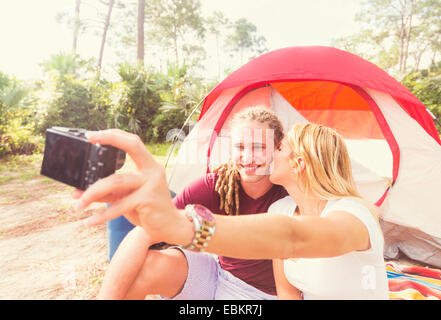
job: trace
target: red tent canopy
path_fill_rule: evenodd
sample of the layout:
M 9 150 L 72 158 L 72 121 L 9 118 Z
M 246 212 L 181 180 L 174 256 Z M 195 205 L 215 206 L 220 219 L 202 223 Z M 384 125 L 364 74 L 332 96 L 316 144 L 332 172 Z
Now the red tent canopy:
M 231 74 L 210 92 L 205 99 L 200 117 L 201 119 L 222 91 L 229 88 L 246 85 L 254 87 L 272 83 L 292 81 L 331 81 L 340 83 L 351 87 L 356 86 L 376 90 L 390 94 L 402 107 L 413 118 L 441 145 L 441 141 L 432 119 L 425 106 L 404 86 L 377 66 L 353 54 L 331 47 L 312 46 L 308 47 L 293 47 L 281 49 L 262 55 L 254 59 Z

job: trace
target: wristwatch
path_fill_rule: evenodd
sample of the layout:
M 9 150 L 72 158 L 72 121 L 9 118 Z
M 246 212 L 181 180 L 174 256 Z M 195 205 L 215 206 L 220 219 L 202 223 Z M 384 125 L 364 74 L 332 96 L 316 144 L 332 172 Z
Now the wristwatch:
M 190 204 L 185 207 L 186 217 L 194 224 L 195 234 L 194 238 L 190 244 L 184 247 L 184 249 L 203 252 L 205 249 L 215 230 L 215 219 L 212 213 L 209 209 L 204 206 L 196 204 Z

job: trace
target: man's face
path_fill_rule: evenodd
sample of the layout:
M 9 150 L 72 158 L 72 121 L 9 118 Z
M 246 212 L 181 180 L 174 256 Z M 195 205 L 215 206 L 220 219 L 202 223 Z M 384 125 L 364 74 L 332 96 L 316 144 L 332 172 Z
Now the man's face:
M 269 129 L 266 124 L 251 120 L 247 120 L 235 126 L 232 130 L 232 159 L 238 168 L 243 182 L 256 182 L 262 179 L 267 179 L 270 173 L 272 158 L 274 150 L 274 134 L 273 130 Z

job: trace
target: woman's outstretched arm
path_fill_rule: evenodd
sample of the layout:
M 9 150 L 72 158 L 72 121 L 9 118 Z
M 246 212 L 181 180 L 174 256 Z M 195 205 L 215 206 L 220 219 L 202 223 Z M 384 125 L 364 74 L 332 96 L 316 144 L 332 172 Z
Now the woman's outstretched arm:
M 339 255 L 355 250 L 364 250 L 369 243 L 367 230 L 360 220 L 345 212 L 333 212 L 324 218 L 304 216 L 295 218 L 277 214 L 267 215 L 262 214 L 231 217 L 216 215 L 216 229 L 212 238 L 205 251 L 232 257 L 251 259 L 263 259 L 301 257 L 326 257 Z M 166 180 L 165 169 L 150 154 L 137 136 L 115 129 L 89 134 L 90 142 L 105 145 L 112 145 L 127 152 L 137 166 L 137 171 L 129 174 L 115 174 L 98 181 L 85 191 L 76 195 L 79 199 L 78 208 L 82 209 L 94 202 L 104 202 L 112 204 L 103 213 L 90 217 L 87 224 L 94 226 L 123 215 L 133 224 L 144 228 L 155 243 L 163 241 L 179 245 L 188 245 L 194 237 L 193 223 L 186 218 L 183 210 L 179 210 L 173 205 Z

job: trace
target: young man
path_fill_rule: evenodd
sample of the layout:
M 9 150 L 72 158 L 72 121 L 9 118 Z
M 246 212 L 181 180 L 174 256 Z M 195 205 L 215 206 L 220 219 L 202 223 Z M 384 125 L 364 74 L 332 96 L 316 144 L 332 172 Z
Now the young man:
M 127 235 L 114 255 L 103 282 L 99 299 L 145 299 L 146 295 L 157 294 L 164 298 L 196 300 L 225 299 L 277 299 L 272 265 L 272 260 L 250 260 L 196 253 L 177 247 L 173 247 L 163 250 L 148 250 L 153 243 L 142 228 L 136 228 Z M 271 204 L 287 195 L 285 189 L 270 182 L 269 177 L 274 147 L 279 145 L 283 137 L 283 127 L 275 115 L 264 107 L 253 107 L 236 114 L 232 122 L 232 152 L 231 161 L 192 183 L 174 198 L 174 205 L 181 210 L 188 204 L 202 204 L 216 214 L 239 215 L 267 212 Z

